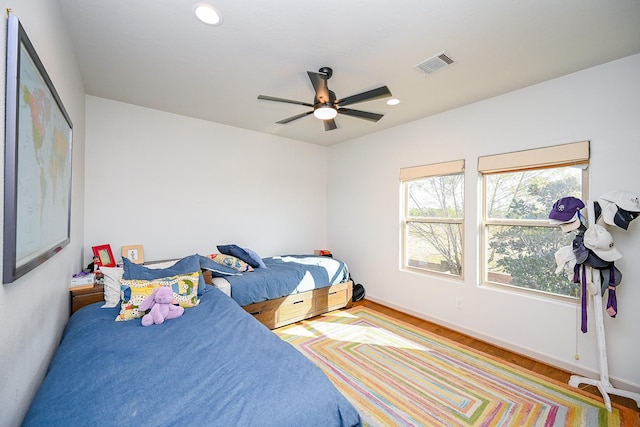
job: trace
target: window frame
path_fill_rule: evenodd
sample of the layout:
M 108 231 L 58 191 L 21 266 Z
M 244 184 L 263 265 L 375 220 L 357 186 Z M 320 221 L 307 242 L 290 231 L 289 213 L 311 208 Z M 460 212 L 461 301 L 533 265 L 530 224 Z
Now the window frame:
M 521 294 L 527 294 L 565 301 L 575 301 L 578 297 L 559 294 L 502 283 L 489 280 L 488 251 L 488 235 L 487 228 L 493 226 L 544 227 L 552 228 L 557 227 L 546 220 L 500 219 L 487 219 L 487 181 L 486 176 L 490 175 L 575 166 L 582 169 L 581 178 L 581 199 L 587 202 L 589 193 L 590 141 L 583 141 L 574 143 L 483 157 L 478 158 L 478 171 L 482 190 L 480 199 L 481 207 L 479 246 L 480 255 L 479 260 L 480 286 L 501 289 Z
M 466 213 L 465 204 L 465 160 L 451 161 L 405 168 L 401 168 L 400 173 L 401 200 L 400 255 L 400 270 L 428 275 L 434 275 L 460 281 L 464 280 L 464 250 L 465 246 L 464 235 L 464 217 Z M 462 270 L 459 275 L 445 273 L 425 268 L 416 267 L 409 265 L 407 257 L 407 234 L 410 223 L 441 224 L 451 224 L 459 226 L 461 231 L 460 249 L 462 256 Z M 463 180 L 462 203 L 462 218 L 420 217 L 413 217 L 409 216 L 409 183 L 423 179 L 448 176 L 453 175 L 461 175 Z

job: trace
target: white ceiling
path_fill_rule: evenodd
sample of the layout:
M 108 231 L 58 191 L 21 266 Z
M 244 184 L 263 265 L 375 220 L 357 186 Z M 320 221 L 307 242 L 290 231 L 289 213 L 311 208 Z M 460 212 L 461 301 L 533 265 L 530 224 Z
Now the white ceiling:
M 640 1 L 634 0 L 308 0 L 59 0 L 74 42 L 87 94 L 321 145 L 335 144 L 640 52 Z M 282 126 L 275 122 L 310 109 L 304 106 L 257 100 L 259 94 L 313 103 L 314 93 L 306 71 L 316 71 L 325 65 L 334 69 L 328 86 L 341 98 L 384 85 L 402 102 L 396 106 L 387 106 L 384 99 L 355 104 L 348 107 L 386 115 L 377 123 L 341 115 L 337 116 L 337 130 L 325 131 L 322 122 L 310 115 Z M 222 13 L 224 22 L 215 28 L 198 22 L 191 11 L 194 4 L 207 1 Z M 412 67 L 444 50 L 456 64 L 425 76 Z

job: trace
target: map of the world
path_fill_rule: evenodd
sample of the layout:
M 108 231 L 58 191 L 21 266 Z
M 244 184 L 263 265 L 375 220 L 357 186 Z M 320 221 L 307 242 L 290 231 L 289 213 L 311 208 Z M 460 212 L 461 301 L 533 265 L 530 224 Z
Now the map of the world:
M 17 266 L 23 265 L 38 257 L 44 251 L 53 249 L 68 237 L 69 225 L 71 173 L 71 128 L 54 97 L 25 48 L 21 46 L 20 75 L 18 93 L 18 152 L 16 216 L 16 260 Z

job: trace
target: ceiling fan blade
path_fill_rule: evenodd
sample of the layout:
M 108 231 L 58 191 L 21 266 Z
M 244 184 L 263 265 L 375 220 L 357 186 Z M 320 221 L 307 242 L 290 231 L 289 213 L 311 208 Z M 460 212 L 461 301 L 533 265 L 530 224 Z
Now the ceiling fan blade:
M 334 119 L 330 119 L 328 120 L 323 120 L 324 124 L 325 131 L 328 131 L 333 130 L 337 128 L 337 126 Z
M 325 75 L 313 72 L 307 71 L 309 77 L 316 93 L 316 99 L 321 103 L 327 103 L 331 102 L 331 101 L 327 84 L 327 76 Z
M 371 90 L 347 97 L 336 101 L 335 104 L 339 106 L 352 104 L 371 100 L 381 98 L 392 96 L 390 91 L 387 86 L 383 86 L 376 89 Z
M 338 108 L 338 113 L 375 122 L 379 121 L 383 116 L 383 114 L 379 114 L 346 108 Z
M 258 98 L 260 100 L 264 100 L 280 102 L 293 104 L 306 106 L 311 107 L 313 107 L 313 104 L 308 103 L 299 101 L 269 96 L 263 95 L 259 95 Z
M 282 124 L 286 124 L 290 122 L 306 116 L 313 113 L 313 111 L 309 111 L 287 118 L 283 119 L 275 123 Z

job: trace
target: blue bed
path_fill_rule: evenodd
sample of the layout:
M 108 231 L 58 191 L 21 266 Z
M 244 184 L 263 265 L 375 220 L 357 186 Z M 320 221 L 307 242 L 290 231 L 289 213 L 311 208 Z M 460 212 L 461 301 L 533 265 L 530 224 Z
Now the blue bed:
M 235 302 L 215 288 L 208 286 L 198 306 L 187 309 L 182 317 L 147 327 L 142 327 L 139 319 L 125 322 L 114 322 L 119 308 L 101 309 L 101 303 L 92 304 L 80 310 L 71 317 L 47 374 L 24 420 L 24 426 L 111 426 L 134 425 L 271 426 L 357 426 L 361 423 L 357 411 L 337 390 L 321 371 L 296 350 L 259 323 Z
M 231 296 L 239 305 L 243 306 L 268 300 L 330 286 L 347 281 L 349 277 L 348 267 L 343 261 L 322 256 L 306 255 L 287 255 L 283 256 L 263 258 L 264 267 L 235 276 L 219 277 L 216 281 L 226 281 L 230 283 Z

